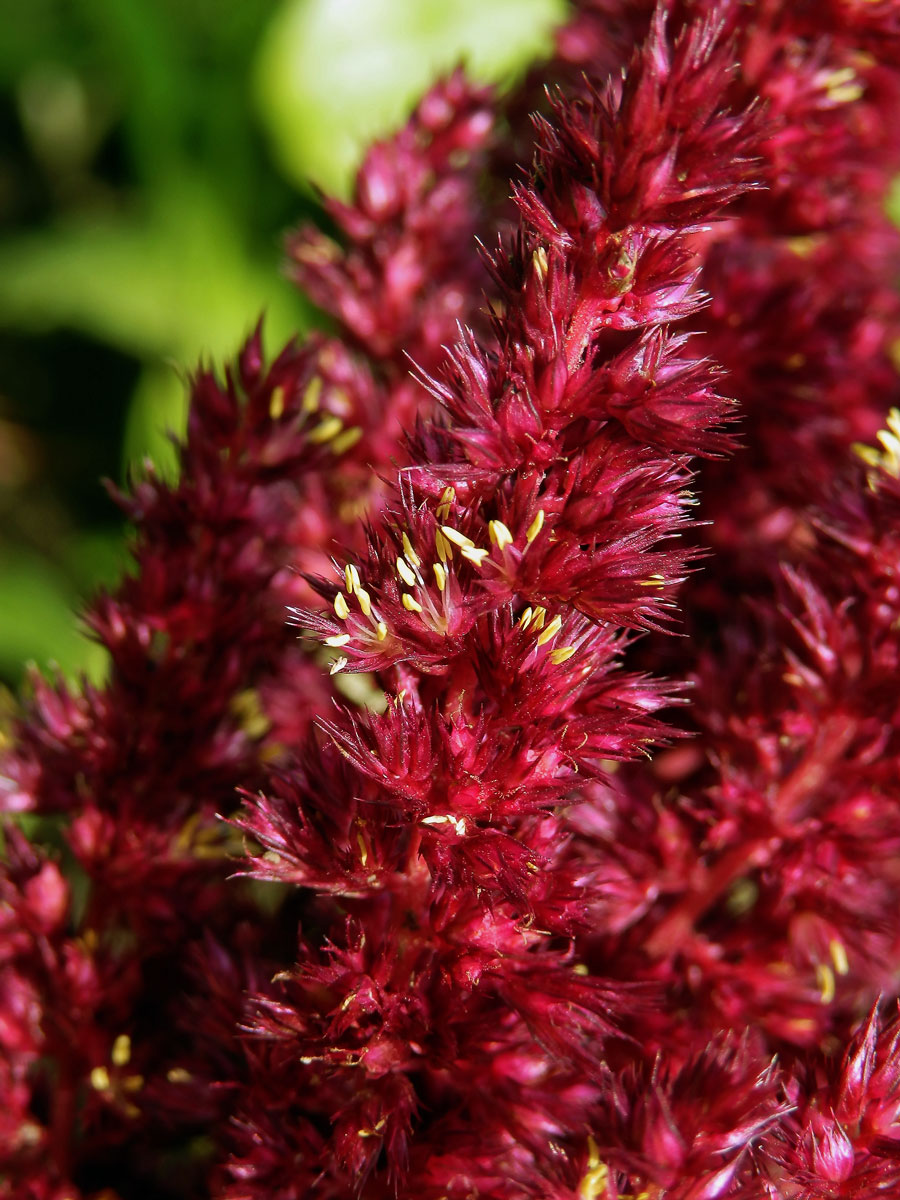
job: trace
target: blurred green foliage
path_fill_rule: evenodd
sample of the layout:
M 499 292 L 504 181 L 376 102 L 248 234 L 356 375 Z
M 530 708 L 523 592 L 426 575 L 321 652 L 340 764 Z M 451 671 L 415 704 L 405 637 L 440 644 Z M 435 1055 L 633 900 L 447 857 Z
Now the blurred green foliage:
M 101 677 L 104 654 L 81 635 L 72 612 L 99 583 L 114 583 L 126 560 L 122 524 L 97 482 L 102 474 L 123 479 L 129 466 L 150 457 L 163 472 L 175 468 L 169 432 L 184 427 L 184 372 L 202 358 L 219 360 L 233 353 L 263 311 L 269 348 L 308 328 L 317 316 L 279 273 L 281 233 L 299 220 L 321 217 L 307 178 L 345 192 L 365 143 L 396 126 L 431 79 L 465 59 L 480 78 L 505 80 L 549 45 L 551 28 L 563 15 L 564 0 L 242 0 L 40 0 L 5 2 L 0 40 L 0 678 L 15 686 L 26 658 Z
M 399 123 L 431 81 L 463 61 L 474 78 L 503 81 L 548 47 L 551 28 L 565 18 L 565 0 L 351 0 L 290 0 L 281 7 L 266 31 L 256 63 L 254 87 L 277 157 L 286 174 L 300 183 L 311 177 L 327 192 L 347 192 L 362 145 Z

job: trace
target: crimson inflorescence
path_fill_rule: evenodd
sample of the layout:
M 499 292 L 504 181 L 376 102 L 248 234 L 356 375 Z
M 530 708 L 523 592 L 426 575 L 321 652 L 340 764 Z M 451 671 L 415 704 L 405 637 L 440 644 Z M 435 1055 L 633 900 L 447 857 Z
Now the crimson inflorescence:
M 900 159 L 900 4 L 895 0 L 582 0 L 548 61 L 508 97 L 471 85 L 460 71 L 434 86 L 398 135 L 370 149 L 350 203 L 328 202 L 335 238 L 307 227 L 288 240 L 291 271 L 334 326 L 265 364 L 258 330 L 226 374 L 197 373 L 176 484 L 147 473 L 117 498 L 135 527 L 133 571 L 84 615 L 112 663 L 103 688 L 35 677 L 2 757 L 3 848 L 0 881 L 0 1193 L 3 1200 L 718 1200 L 862 1200 L 900 1194 L 900 388 L 900 240 L 884 209 Z M 504 188 L 513 148 L 532 165 Z

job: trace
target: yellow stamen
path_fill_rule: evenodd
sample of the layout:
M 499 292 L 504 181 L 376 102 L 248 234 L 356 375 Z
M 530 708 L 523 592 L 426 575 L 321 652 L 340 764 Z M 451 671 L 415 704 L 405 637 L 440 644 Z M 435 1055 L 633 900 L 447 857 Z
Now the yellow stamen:
M 436 511 L 438 519 L 443 522 L 446 521 L 449 515 L 451 505 L 455 502 L 456 495 L 455 490 L 452 486 L 447 486 L 442 493 L 440 501 Z
M 537 631 L 543 628 L 546 615 L 546 609 L 542 606 L 535 606 L 531 623 L 534 631 Z
M 126 1034 L 120 1034 L 116 1038 L 113 1044 L 111 1052 L 111 1060 L 115 1066 L 120 1067 L 124 1066 L 129 1062 L 131 1055 L 131 1038 Z
M 600 1158 L 597 1144 L 593 1136 L 588 1136 L 588 1156 L 587 1171 L 580 1181 L 578 1189 L 578 1200 L 599 1200 L 607 1191 L 609 1175 L 608 1167 Z
M 545 517 L 544 510 L 540 509 L 526 531 L 526 540 L 528 544 L 532 543 L 541 531 L 543 527 Z
M 435 544 L 437 553 L 441 561 L 445 563 L 452 560 L 453 553 L 451 544 L 447 540 L 439 529 L 435 531 Z
M 441 531 L 445 538 L 451 542 L 462 548 L 474 546 L 474 541 L 451 526 L 445 525 L 441 525 Z
M 348 659 L 342 655 L 332 663 L 329 674 L 333 676 L 341 671 L 348 663 Z
M 547 274 L 548 268 L 548 259 L 545 247 L 539 247 L 533 254 L 532 259 L 535 272 L 541 282 L 544 280 Z
M 363 431 L 360 426 L 354 426 L 347 429 L 333 439 L 331 448 L 334 454 L 343 454 L 354 446 L 362 437 Z
M 357 842 L 360 852 L 360 861 L 362 866 L 366 867 L 368 863 L 368 850 L 362 832 L 357 831 Z
M 845 946 L 837 939 L 832 939 L 829 945 L 829 949 L 835 971 L 841 976 L 846 976 L 849 972 L 849 964 Z
M 269 410 L 270 417 L 273 421 L 278 419 L 283 415 L 285 408 L 285 392 L 283 387 L 280 385 L 273 389 L 270 399 Z
M 308 440 L 315 444 L 323 444 L 333 439 L 340 433 L 343 428 L 343 422 L 337 417 L 333 415 L 328 415 L 308 434 Z
M 900 433 L 900 410 L 895 408 L 889 412 L 887 420 L 888 429 L 878 431 L 877 438 L 885 450 L 890 454 L 896 455 L 898 449 Z
M 549 660 L 555 665 L 559 665 L 566 661 L 574 655 L 576 651 L 576 647 L 572 646 L 568 646 L 555 649 L 548 654 Z
M 401 598 L 403 607 L 409 611 L 420 613 L 422 612 L 422 607 L 414 598 L 411 594 L 404 592 Z
M 343 594 L 339 592 L 335 596 L 333 605 L 336 614 L 339 619 L 344 620 L 349 616 L 349 607 Z
M 489 534 L 491 542 L 496 545 L 502 550 L 506 546 L 512 544 L 514 539 L 508 527 L 502 522 L 498 520 L 491 520 L 489 523 Z
M 854 443 L 852 447 L 853 451 L 865 462 L 867 466 L 878 468 L 881 464 L 881 455 L 878 450 L 863 443 Z
M 361 610 L 366 617 L 370 616 L 371 612 L 371 600 L 370 595 L 365 588 L 357 586 L 356 591 L 357 599 Z
M 851 103 L 860 99 L 864 94 L 864 89 L 862 85 L 858 83 L 849 83 L 841 87 L 835 87 L 829 88 L 827 94 L 829 99 L 836 103 Z
M 378 641 L 384 641 L 387 635 L 387 626 L 383 621 L 379 621 L 376 627 L 376 633 Z
M 819 962 L 816 967 L 816 979 L 820 989 L 820 999 L 823 1004 L 829 1004 L 834 1000 L 836 993 L 836 983 L 834 973 L 828 965 Z
M 110 1085 L 110 1077 L 107 1069 L 103 1066 L 97 1066 L 92 1069 L 89 1076 L 91 1085 L 96 1091 L 103 1091 L 109 1089 Z
M 480 568 L 484 559 L 489 556 L 489 550 L 479 548 L 472 546 L 466 546 L 461 551 L 461 555 L 475 566 Z
M 352 594 L 360 585 L 360 577 L 356 566 L 352 564 L 347 564 L 344 571 L 347 594 Z
M 322 381 L 321 377 L 316 376 L 309 383 L 304 393 L 302 404 L 304 411 L 311 413 L 316 411 L 319 406 L 322 389 Z
M 408 586 L 415 586 L 417 581 L 415 575 L 403 557 L 401 555 L 396 561 L 397 571 L 404 583 Z
M 445 588 L 447 579 L 447 573 L 443 566 L 439 563 L 434 563 L 433 569 L 437 585 L 440 592 L 443 592 Z
M 531 621 L 533 614 L 532 608 L 530 606 L 525 609 L 520 618 L 518 623 L 523 630 L 527 630 L 530 621 Z
M 402 542 L 404 553 L 406 558 L 413 567 L 417 568 L 421 566 L 421 560 L 415 551 L 406 533 L 402 533 Z
M 887 417 L 887 429 L 879 431 L 877 438 L 883 449 L 881 450 L 858 443 L 853 445 L 854 452 L 870 467 L 879 468 L 896 478 L 900 476 L 900 409 L 892 408 Z
M 537 639 L 537 645 L 542 646 L 554 637 L 560 630 L 562 623 L 562 619 L 557 614 L 547 625 L 539 635 Z
M 855 71 L 852 67 L 846 67 L 829 72 L 820 72 L 815 80 L 823 85 L 827 98 L 834 103 L 849 103 L 858 100 L 864 93 L 864 88 Z
M 351 640 L 351 636 L 348 634 L 331 635 L 325 639 L 325 644 L 329 646 L 337 648 L 345 645 Z

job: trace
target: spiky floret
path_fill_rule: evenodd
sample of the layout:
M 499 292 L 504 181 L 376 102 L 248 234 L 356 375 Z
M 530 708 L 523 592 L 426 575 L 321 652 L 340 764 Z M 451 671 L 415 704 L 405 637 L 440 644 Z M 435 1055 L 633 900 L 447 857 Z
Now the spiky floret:
M 775 560 L 799 556 L 807 533 L 798 512 L 824 499 L 854 440 L 872 440 L 898 387 L 893 348 L 900 333 L 900 306 L 894 284 L 900 265 L 900 235 L 884 208 L 900 159 L 896 124 L 884 116 L 900 104 L 896 10 L 894 4 L 860 4 L 837 0 L 825 4 L 757 5 L 750 23 L 733 10 L 739 68 L 734 97 L 761 95 L 771 127 L 761 146 L 760 175 L 766 186 L 736 204 L 730 234 L 709 247 L 702 281 L 715 298 L 701 322 L 701 347 L 727 368 L 733 393 L 742 403 L 745 450 L 730 471 L 711 464 L 702 472 L 703 513 L 713 522 L 709 536 L 720 557 L 718 597 L 709 589 L 706 604 L 718 598 L 725 609 L 732 589 L 765 590 Z
M 155 1189 L 169 1147 L 221 1111 L 209 1090 L 211 1062 L 225 1062 L 243 988 L 256 987 L 266 936 L 278 938 L 279 922 L 242 887 L 224 886 L 234 845 L 215 813 L 233 810 L 235 782 L 258 786 L 263 770 L 307 734 L 311 715 L 326 708 L 331 694 L 316 663 L 284 639 L 284 604 L 306 597 L 288 562 L 318 571 L 331 539 L 351 540 L 372 484 L 372 466 L 395 452 L 394 421 L 422 395 L 419 387 L 373 353 L 369 361 L 334 338 L 314 337 L 301 351 L 292 346 L 265 368 L 259 330 L 223 382 L 205 369 L 193 380 L 188 432 L 175 485 L 146 473 L 120 501 L 136 527 L 135 568 L 114 594 L 97 598 L 85 622 L 111 653 L 109 685 L 76 689 L 36 678 L 26 718 L 15 730 L 15 749 L 4 753 L 0 808 L 41 815 L 32 838 L 48 847 L 20 847 L 30 872 L 8 870 L 12 938 L 2 946 L 3 1005 L 28 1017 L 2 1024 L 4 1135 L 0 1187 L 34 1187 L 36 1195 L 75 1194 L 78 1173 L 113 1179 L 117 1171 Z M 391 314 L 398 339 L 415 327 L 423 336 L 411 346 L 427 362 L 456 319 L 477 303 L 478 258 L 470 227 L 479 214 L 473 191 L 490 129 L 489 97 L 456 75 L 429 93 L 410 127 L 373 152 L 361 173 L 358 190 L 366 229 L 345 213 L 357 266 L 369 247 L 381 247 L 369 261 L 396 284 Z M 81 882 L 74 895 L 61 879 L 58 922 L 29 936 L 27 893 L 52 882 L 60 854 Z M 117 1037 L 133 1037 L 129 1091 L 109 1058 Z M 108 1149 L 147 1125 L 141 1152 L 123 1166 Z M 379 204 L 390 171 L 404 193 L 398 209 Z M 147 1029 L 138 1013 L 149 985 L 158 1026 Z M 258 934 L 256 970 L 242 969 Z M 213 967 L 191 974 L 186 964 L 196 956 Z M 201 930 L 218 948 L 196 951 Z M 393 252 L 379 259 L 389 233 Z
M 340 507 L 349 515 L 375 514 L 384 501 L 383 473 L 391 473 L 401 451 L 404 433 L 432 406 L 429 396 L 409 371 L 410 357 L 426 370 L 435 369 L 459 322 L 481 322 L 480 308 L 488 277 L 478 253 L 476 237 L 496 228 L 496 212 L 481 193 L 488 151 L 496 137 L 495 99 L 488 88 L 474 86 L 459 69 L 427 91 L 404 126 L 395 135 L 371 147 L 358 171 L 351 203 L 325 198 L 325 209 L 338 230 L 334 239 L 308 224 L 292 234 L 287 243 L 292 278 L 336 321 L 338 340 L 331 342 L 331 352 L 347 377 L 343 385 L 349 405 L 362 395 L 364 414 L 355 456 L 359 469 L 342 468 Z M 300 565 L 305 569 L 319 571 L 323 565 L 309 554 Z
M 352 204 L 325 198 L 325 206 L 340 235 L 336 242 L 312 226 L 304 226 L 287 241 L 292 273 L 304 292 L 338 321 L 344 340 L 378 365 L 379 372 L 396 386 L 405 374 L 405 354 L 432 363 L 459 319 L 468 319 L 484 279 L 473 241 L 484 219 L 477 192 L 488 149 L 495 137 L 493 99 L 488 89 L 472 85 L 459 69 L 429 90 L 403 128 L 396 134 L 370 148 L 356 176 Z
M 702 276 L 713 295 L 702 343 L 725 360 L 746 412 L 747 449 L 729 470 L 705 463 L 700 487 L 717 554 L 715 574 L 685 595 L 693 635 L 672 658 L 676 670 L 692 672 L 698 684 L 690 722 L 703 738 L 683 758 L 659 762 L 660 786 L 679 789 L 657 824 L 655 862 L 665 846 L 681 860 L 666 880 L 669 896 L 632 939 L 654 955 L 653 978 L 668 975 L 677 994 L 712 1005 L 704 1020 L 737 1022 L 750 1010 L 775 1043 L 814 1045 L 885 988 L 893 992 L 897 935 L 891 866 L 896 846 L 893 782 L 896 718 L 886 692 L 893 656 L 892 605 L 894 419 L 864 454 L 869 473 L 847 466 L 852 438 L 872 439 L 898 381 L 891 348 L 896 337 L 895 234 L 882 209 L 897 158 L 896 129 L 879 117 L 896 87 L 896 12 L 892 7 L 834 4 L 815 11 L 807 6 L 760 6 L 758 21 L 734 27 L 743 52 L 739 88 L 766 92 L 772 124 L 760 165 L 770 187 L 747 194 L 735 207 L 728 238 L 713 242 Z M 802 143 L 802 171 L 785 148 Z M 750 591 L 753 608 L 735 600 Z
M 453 354 L 451 370 L 435 387 L 451 418 L 441 432 L 451 463 L 422 462 L 404 474 L 394 529 L 372 531 L 369 557 L 338 572 L 339 585 L 321 585 L 333 605 L 330 616 L 298 613 L 341 655 L 337 666 L 382 670 L 393 665 L 413 699 L 449 700 L 470 729 L 479 727 L 486 698 L 497 692 L 485 671 L 480 692 L 472 687 L 471 640 L 491 615 L 512 605 L 505 622 L 492 624 L 493 658 L 502 663 L 504 642 L 527 647 L 528 666 L 544 663 L 564 680 L 577 668 L 585 676 L 604 667 L 579 637 L 575 611 L 602 624 L 649 626 L 661 621 L 686 564 L 684 552 L 656 547 L 685 525 L 687 466 L 666 442 L 663 422 L 656 452 L 635 441 L 597 405 L 612 372 L 620 369 L 629 344 L 643 347 L 637 358 L 651 372 L 659 367 L 664 341 L 654 330 L 703 303 L 691 290 L 693 273 L 687 246 L 700 218 L 709 219 L 746 184 L 748 120 L 717 110 L 709 95 L 713 79 L 723 91 L 730 76 L 728 49 L 717 43 L 715 22 L 702 22 L 669 48 L 662 17 L 624 84 L 558 113 L 560 132 L 545 133 L 533 202 L 523 202 L 523 229 L 510 260 L 493 264 L 507 291 L 506 315 L 495 322 L 499 352 L 487 357 L 467 333 Z M 712 389 L 713 366 L 693 360 L 674 364 L 683 340 L 669 339 L 663 392 L 683 389 L 683 404 L 707 425 L 720 419 L 722 402 Z M 681 129 L 676 153 L 668 141 L 672 121 Z M 486 454 L 484 436 L 496 429 L 493 451 Z M 710 159 L 711 145 L 722 147 L 723 158 Z M 654 339 L 659 354 L 645 356 Z
M 322 727 L 347 764 L 340 772 L 346 798 L 322 803 L 306 777 L 286 783 L 275 800 L 257 799 L 241 822 L 270 852 L 251 863 L 255 872 L 310 883 L 351 906 L 378 904 L 388 925 L 407 913 L 403 947 L 373 951 L 398 961 L 407 1002 L 430 1015 L 422 1028 L 392 1032 L 392 1088 L 416 1079 L 411 1096 L 432 1097 L 421 1048 L 446 1035 L 448 1019 L 436 1025 L 424 977 L 405 964 L 407 947 L 435 962 L 428 975 L 464 981 L 472 1004 L 487 1005 L 490 1025 L 533 1047 L 544 1074 L 593 1063 L 612 1031 L 609 989 L 555 950 L 554 938 L 581 928 L 601 882 L 569 848 L 568 810 L 592 778 L 604 779 L 607 760 L 631 755 L 660 734 L 650 715 L 665 698 L 659 685 L 615 670 L 624 628 L 656 626 L 666 617 L 690 556 L 669 544 L 690 520 L 685 421 L 695 450 L 719 453 L 728 443 L 719 427 L 731 414 L 712 364 L 690 355 L 686 341 L 665 329 L 705 303 L 695 290 L 691 238 L 749 183 L 755 121 L 722 105 L 732 66 L 715 20 L 700 22 L 672 43 L 661 16 L 624 81 L 573 105 L 558 103 L 555 126 L 545 126 L 532 189 L 518 197 L 523 221 L 515 245 L 492 260 L 505 308 L 494 320 L 494 350 L 464 331 L 444 371 L 430 385 L 447 413 L 444 423 L 417 436 L 392 509 L 370 529 L 368 554 L 338 565 L 334 581 L 319 583 L 328 613 L 296 613 L 336 654 L 335 669 L 375 670 L 396 692 L 385 713 L 360 721 L 344 715 Z M 336 1153 L 345 1172 L 392 1176 L 404 1175 L 405 1155 L 382 1100 L 371 1100 L 383 1120 L 322 1146 L 319 1166 Z M 302 1000 L 289 987 L 277 1001 L 283 1020 L 298 1030 L 357 1003 L 347 982 L 328 998 L 307 989 Z M 431 1124 L 456 1111 L 468 1081 L 463 1051 L 443 1067 L 440 1102 L 427 1118 L 401 1103 L 397 1120 L 428 1138 Z M 494 1125 L 548 1164 L 548 1146 L 521 1130 L 498 1097 Z M 338 854 L 316 863 L 324 829 L 339 820 Z M 328 926 L 339 958 L 348 937 L 336 915 Z M 354 1054 L 352 1096 L 371 1095 Z M 319 1029 L 305 1050 L 332 1041 Z
M 728 443 L 717 428 L 732 410 L 717 392 L 714 365 L 689 355 L 684 337 L 670 336 L 660 327 L 700 310 L 705 300 L 694 288 L 696 269 L 689 246 L 697 228 L 748 185 L 753 121 L 714 107 L 732 75 L 729 52 L 716 42 L 716 20 L 699 22 L 669 51 L 661 15 L 631 75 L 583 101 L 559 109 L 556 125 L 543 128 L 533 188 L 519 193 L 522 228 L 512 252 L 495 257 L 492 267 L 502 290 L 504 315 L 495 319 L 496 351 L 486 351 L 464 332 L 442 376 L 431 384 L 450 421 L 413 448 L 420 460 L 403 476 L 396 552 L 376 545 L 362 571 L 366 598 L 381 600 L 394 610 L 399 659 L 422 627 L 425 637 L 464 630 L 473 617 L 515 594 L 534 606 L 573 605 L 595 620 L 645 627 L 664 621 L 671 595 L 683 576 L 690 554 L 658 544 L 677 536 L 689 518 L 688 472 L 682 459 L 688 420 L 695 450 L 721 451 Z M 399 554 L 403 533 L 415 543 L 415 554 L 439 560 L 438 587 L 450 561 L 459 562 L 462 592 L 439 588 L 454 612 L 451 622 L 399 582 L 431 588 Z M 392 636 L 392 624 L 363 612 L 375 632 L 369 635 L 355 618 L 349 629 L 312 620 L 349 660 L 382 664 L 387 651 L 372 644 Z M 490 538 L 492 522 L 511 533 L 501 544 Z M 673 123 L 680 133 L 674 150 L 670 134 Z
M 763 1176 L 770 1181 L 771 1191 L 777 1196 L 822 1198 L 883 1195 L 900 1186 L 900 1165 L 898 1161 L 898 1117 L 900 1113 L 900 1033 L 896 1011 L 883 1015 L 873 1008 L 848 1040 L 842 1053 L 806 1063 L 788 1093 L 795 1109 L 788 1119 L 765 1138 L 762 1149 Z
M 682 857 L 668 875 L 664 893 L 631 932 L 629 978 L 648 973 L 687 998 L 699 1023 L 748 1021 L 767 1031 L 771 1045 L 817 1046 L 886 990 L 893 991 L 900 934 L 900 895 L 895 866 L 900 840 L 896 763 L 900 741 L 894 686 L 897 652 L 900 493 L 894 472 L 893 434 L 885 431 L 882 454 L 873 450 L 838 483 L 828 507 L 805 516 L 817 536 L 802 570 L 785 566 L 777 605 L 760 602 L 727 625 L 725 650 L 700 657 L 698 675 L 702 740 L 692 764 L 647 839 L 660 855 L 664 846 L 680 845 Z M 638 877 L 652 869 L 646 861 L 635 865 Z
M 100 596 L 87 611 L 85 622 L 110 653 L 107 685 L 77 688 L 35 677 L 27 715 L 3 756 L 0 802 L 7 812 L 29 813 L 31 843 L 12 826 L 6 831 L 0 957 L 4 1011 L 21 1017 L 0 1023 L 8 1087 L 3 1106 L 11 1127 L 1 1149 L 0 1175 L 62 1195 L 77 1171 L 113 1172 L 114 1149 L 138 1126 L 147 1133 L 129 1169 L 148 1187 L 155 1187 L 163 1157 L 202 1117 L 213 1121 L 222 1107 L 205 1090 L 223 1047 L 201 1035 L 185 1064 L 184 995 L 210 994 L 189 963 L 203 937 L 252 942 L 265 918 L 251 896 L 225 884 L 237 846 L 215 814 L 233 810 L 235 778 L 258 787 L 267 762 L 284 755 L 283 739 L 296 737 L 328 700 L 318 667 L 284 645 L 283 610 L 292 592 L 293 515 L 303 494 L 334 466 L 335 447 L 315 434 L 329 409 L 328 387 L 318 387 L 321 343 L 289 349 L 266 368 L 258 331 L 225 381 L 204 370 L 194 379 L 187 439 L 180 453 L 180 479 L 172 485 L 147 472 L 120 501 L 136 525 L 133 569 L 114 594 Z M 309 404 L 310 388 L 322 394 L 321 406 Z

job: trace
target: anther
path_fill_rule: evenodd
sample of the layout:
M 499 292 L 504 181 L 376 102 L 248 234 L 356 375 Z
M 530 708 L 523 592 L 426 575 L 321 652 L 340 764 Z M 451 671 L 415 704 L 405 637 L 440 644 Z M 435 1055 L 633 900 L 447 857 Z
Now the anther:
M 351 640 L 351 636 L 348 634 L 331 635 L 325 639 L 325 644 L 329 646 L 337 648 L 345 645 Z
M 849 963 L 845 947 L 838 939 L 832 939 L 829 944 L 829 949 L 835 971 L 841 976 L 846 976 L 849 972 Z
M 417 581 L 415 575 L 405 560 L 401 555 L 396 561 L 397 571 L 403 581 L 408 586 L 415 586 Z
M 309 413 L 318 410 L 323 385 L 321 377 L 315 375 L 306 388 L 304 394 L 302 404 L 303 410 Z
M 512 544 L 514 539 L 508 527 L 502 522 L 498 520 L 491 520 L 489 523 L 489 534 L 491 542 L 496 545 L 502 550 L 506 546 Z
M 560 630 L 562 623 L 561 617 L 557 615 L 547 625 L 539 635 L 537 639 L 537 645 L 541 646 L 553 638 Z
M 489 556 L 489 550 L 479 548 L 472 546 L 466 546 L 461 551 L 461 555 L 475 566 L 480 568 L 484 559 Z
M 543 526 L 545 517 L 544 510 L 540 509 L 529 526 L 526 532 L 526 540 L 528 544 L 532 543 L 541 531 Z
M 111 1052 L 111 1060 L 115 1066 L 120 1067 L 124 1066 L 129 1062 L 131 1055 L 131 1038 L 126 1034 L 119 1034 L 114 1041 Z
M 422 612 L 422 607 L 409 592 L 404 592 L 401 598 L 403 607 L 409 611 L 420 613 Z
M 549 660 L 555 665 L 559 665 L 566 661 L 574 655 L 576 651 L 576 647 L 572 646 L 563 647 L 557 648 L 550 652 L 548 656 Z
M 421 566 L 421 560 L 414 549 L 407 534 L 403 533 L 401 538 L 404 552 L 406 558 L 413 567 L 417 568 Z
M 461 548 L 470 547 L 474 547 L 474 542 L 468 537 L 449 525 L 441 525 L 441 531 L 444 537 Z
M 829 1004 L 834 1000 L 836 993 L 836 983 L 834 973 L 831 968 L 827 964 L 819 963 L 816 967 L 816 979 L 820 989 L 820 999 L 822 1004 Z
M 455 489 L 451 486 L 447 486 L 442 493 L 440 501 L 436 511 L 438 519 L 443 522 L 448 518 L 451 506 L 456 499 Z
M 308 434 L 308 440 L 315 444 L 324 444 L 336 437 L 343 428 L 343 422 L 337 416 L 328 415 Z
M 343 454 L 354 446 L 361 438 L 363 434 L 363 429 L 359 426 L 353 426 L 333 438 L 331 446 L 333 453 L 338 454 Z
M 435 541 L 436 551 L 441 561 L 445 563 L 451 560 L 453 554 L 452 547 L 439 529 L 435 531 Z
M 274 421 L 280 419 L 285 410 L 285 389 L 280 385 L 273 389 L 270 399 L 269 410 L 270 418 Z
M 349 607 L 343 594 L 339 591 L 335 596 L 333 605 L 335 613 L 339 619 L 344 620 L 349 616 Z
M 433 568 L 436 581 L 439 591 L 443 592 L 445 588 L 447 579 L 447 573 L 443 566 L 439 563 L 434 563 Z

